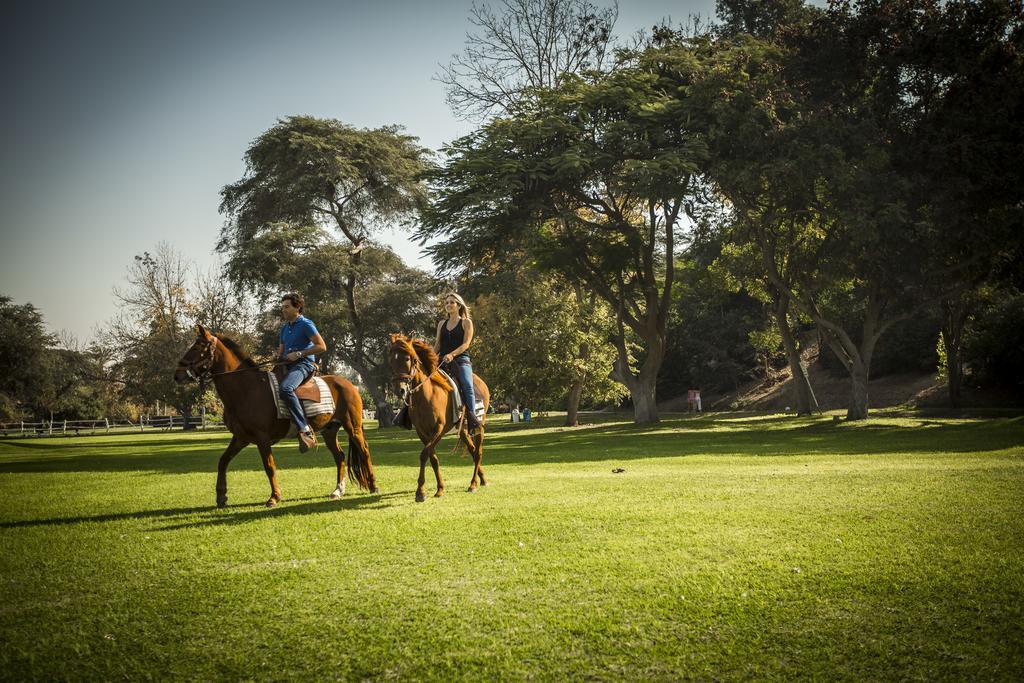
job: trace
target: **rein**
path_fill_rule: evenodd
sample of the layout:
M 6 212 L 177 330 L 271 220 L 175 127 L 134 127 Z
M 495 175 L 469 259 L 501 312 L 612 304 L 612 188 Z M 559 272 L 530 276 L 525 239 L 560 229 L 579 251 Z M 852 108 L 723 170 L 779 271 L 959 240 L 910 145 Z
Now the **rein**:
M 256 363 L 255 367 L 247 366 L 232 370 L 228 370 L 217 372 L 211 371 L 215 356 L 215 350 L 220 340 L 217 336 L 213 336 L 213 340 L 209 345 L 207 350 L 199 360 L 186 364 L 179 362 L 179 366 L 184 367 L 187 375 L 192 379 L 197 381 L 210 378 L 243 372 L 261 370 L 268 365 L 272 367 L 278 365 L 288 364 L 287 363 L 278 361 L 265 361 Z M 205 368 L 201 371 L 196 372 L 196 366 L 205 360 L 208 355 L 208 362 Z
M 413 394 L 420 390 L 431 378 L 417 366 L 417 371 L 422 373 L 426 378 L 420 382 L 414 388 L 410 390 L 406 397 L 405 404 L 409 405 Z M 415 375 L 402 376 L 400 375 L 396 379 L 407 381 L 415 379 Z

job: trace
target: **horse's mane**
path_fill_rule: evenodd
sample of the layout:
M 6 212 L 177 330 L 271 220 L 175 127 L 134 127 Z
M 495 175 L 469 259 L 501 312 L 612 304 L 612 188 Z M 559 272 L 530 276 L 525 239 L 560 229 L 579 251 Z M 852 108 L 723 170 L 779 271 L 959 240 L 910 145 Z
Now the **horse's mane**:
M 404 335 L 396 334 L 392 334 L 392 349 L 400 349 L 404 352 L 412 357 L 417 358 L 424 372 L 429 376 L 433 375 L 437 369 L 439 364 L 439 358 L 428 343 L 421 339 L 405 337 Z
M 410 342 L 423 367 L 424 372 L 429 376 L 433 375 L 438 368 L 439 360 L 431 345 L 421 339 L 412 339 Z
M 259 367 L 249 355 L 241 346 L 238 342 L 224 335 L 216 335 L 220 342 L 230 350 L 238 359 L 242 365 L 249 367 Z

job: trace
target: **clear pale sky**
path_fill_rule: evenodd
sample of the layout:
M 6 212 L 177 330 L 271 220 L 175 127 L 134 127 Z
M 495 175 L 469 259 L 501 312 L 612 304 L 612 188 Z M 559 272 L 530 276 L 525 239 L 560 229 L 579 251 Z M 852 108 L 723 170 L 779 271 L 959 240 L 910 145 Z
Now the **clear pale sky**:
M 116 311 L 111 289 L 121 283 L 132 257 L 165 240 L 204 270 L 217 264 L 213 250 L 223 219 L 218 212 L 219 189 L 243 176 L 242 156 L 251 141 L 282 117 L 298 114 L 337 119 L 362 128 L 398 123 L 432 150 L 470 130 L 471 124 L 457 120 L 447 108 L 442 86 L 431 78 L 464 44 L 470 0 L 337 2 L 302 0 L 285 3 L 256 0 L 188 0 L 178 3 L 134 2 L 16 2 L 6 10 L 0 31 L 0 61 L 4 103 L 0 108 L 0 293 L 40 308 L 51 331 L 67 330 L 84 343 Z M 714 1 L 622 0 L 615 33 L 624 38 L 667 17 L 678 23 L 691 14 L 713 15 Z M 382 235 L 409 263 L 432 269 L 405 234 Z

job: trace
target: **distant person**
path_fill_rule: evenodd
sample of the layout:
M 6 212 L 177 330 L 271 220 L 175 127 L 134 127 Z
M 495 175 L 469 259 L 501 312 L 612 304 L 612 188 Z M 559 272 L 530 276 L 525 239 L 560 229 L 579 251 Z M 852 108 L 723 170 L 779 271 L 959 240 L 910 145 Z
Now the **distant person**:
M 528 407 L 523 409 L 523 422 L 527 422 L 531 421 L 532 413 L 531 411 Z
M 315 354 L 322 354 L 328 349 L 314 323 L 303 315 L 304 299 L 297 293 L 293 292 L 283 296 L 281 300 L 281 313 L 285 323 L 280 330 L 277 356 L 286 363 L 286 375 L 280 383 L 280 393 L 298 430 L 299 450 L 303 453 L 316 446 L 316 439 L 306 420 L 300 401 L 294 392 L 315 370 Z
M 458 294 L 452 292 L 445 295 L 443 301 L 447 317 L 438 323 L 434 350 L 440 358 L 441 366 L 456 382 L 465 407 L 465 420 L 470 433 L 481 427 L 475 413 L 475 396 L 472 365 L 468 351 L 473 339 L 474 330 L 468 306 Z
M 687 391 L 688 408 L 690 412 L 702 412 L 701 403 L 700 390 L 692 389 Z
M 511 423 L 519 423 L 521 418 L 518 406 L 515 406 L 511 412 Z

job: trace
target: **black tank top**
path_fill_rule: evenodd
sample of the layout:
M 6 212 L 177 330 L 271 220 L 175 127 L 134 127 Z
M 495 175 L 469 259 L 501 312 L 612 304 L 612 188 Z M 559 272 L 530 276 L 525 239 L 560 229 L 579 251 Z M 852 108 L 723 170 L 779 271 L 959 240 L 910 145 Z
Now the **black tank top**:
M 447 325 L 448 322 L 446 318 L 441 324 L 440 351 L 439 356 L 443 358 L 447 354 L 451 352 L 463 344 L 465 339 L 465 335 L 462 318 L 454 329 L 449 329 Z M 469 358 L 468 350 L 455 358 Z

